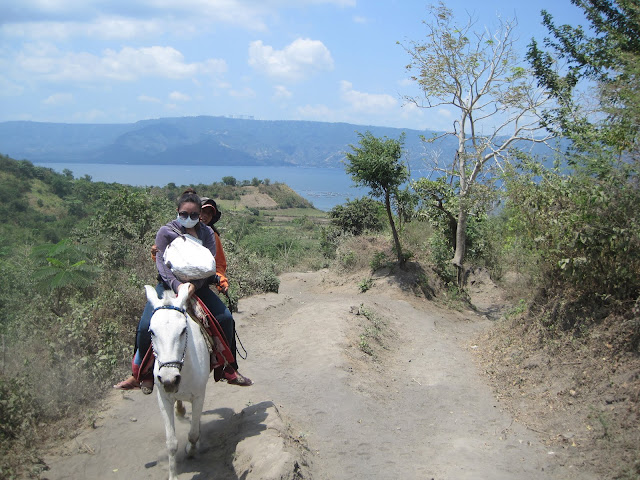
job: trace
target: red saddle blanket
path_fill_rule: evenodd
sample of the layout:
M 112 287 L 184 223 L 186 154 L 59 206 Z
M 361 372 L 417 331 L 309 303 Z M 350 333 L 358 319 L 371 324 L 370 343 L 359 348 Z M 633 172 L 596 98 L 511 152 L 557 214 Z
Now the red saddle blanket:
M 195 296 L 191 300 L 190 307 L 188 311 L 192 318 L 201 325 L 206 333 L 210 337 L 208 342 L 213 350 L 210 354 L 210 371 L 214 371 L 214 378 L 217 383 L 224 375 L 224 368 L 228 365 L 234 363 L 234 357 L 220 324 L 199 297 Z M 137 380 L 140 382 L 146 379 L 152 378 L 155 360 L 152 347 L 150 347 L 145 354 L 141 364 Z

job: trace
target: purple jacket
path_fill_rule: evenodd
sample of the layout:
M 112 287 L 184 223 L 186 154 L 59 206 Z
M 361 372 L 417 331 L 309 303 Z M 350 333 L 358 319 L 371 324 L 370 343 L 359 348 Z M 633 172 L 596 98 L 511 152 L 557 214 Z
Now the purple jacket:
M 164 252 L 166 248 L 178 235 L 171 227 L 173 227 L 186 234 L 186 229 L 176 220 L 172 220 L 160 228 L 156 236 L 155 243 L 158 249 L 156 256 L 156 265 L 159 273 L 166 284 L 170 286 L 175 293 L 177 293 L 178 288 L 182 283 L 164 263 Z M 216 249 L 215 238 L 212 229 L 200 221 L 195 227 L 199 239 L 203 242 L 203 246 L 209 249 L 215 257 Z M 207 279 L 199 279 L 189 282 L 194 285 L 197 290 L 207 283 Z

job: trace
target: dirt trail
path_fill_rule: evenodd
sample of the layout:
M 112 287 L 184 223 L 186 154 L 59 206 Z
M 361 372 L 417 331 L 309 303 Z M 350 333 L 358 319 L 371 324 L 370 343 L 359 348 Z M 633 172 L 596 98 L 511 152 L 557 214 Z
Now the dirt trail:
M 590 479 L 572 468 L 559 453 L 549 451 L 534 432 L 517 423 L 501 406 L 474 362 L 474 352 L 483 347 L 472 342 L 491 321 L 472 312 L 452 313 L 399 288 L 392 277 L 377 278 L 371 290 L 359 294 L 357 277 L 337 284 L 335 275 L 327 271 L 282 275 L 279 294 L 260 295 L 240 301 L 240 312 L 235 315 L 241 339 L 249 351 L 249 358 L 241 363 L 241 371 L 253 379 L 256 385 L 244 389 L 210 381 L 204 409 L 200 450 L 195 460 L 184 459 L 187 423 L 179 423 L 180 451 L 178 469 L 181 479 L 255 480 L 311 478 L 324 480 L 371 479 L 422 479 L 449 480 L 480 479 Z M 110 394 L 94 426 L 45 459 L 50 467 L 43 479 L 165 479 L 167 468 L 163 429 L 155 394 L 147 397 L 138 392 Z M 385 322 L 382 347 L 377 350 L 376 360 L 363 353 L 358 343 L 370 320 L 358 313 L 361 305 Z M 495 305 L 490 286 L 475 288 L 482 295 L 477 306 L 489 312 Z

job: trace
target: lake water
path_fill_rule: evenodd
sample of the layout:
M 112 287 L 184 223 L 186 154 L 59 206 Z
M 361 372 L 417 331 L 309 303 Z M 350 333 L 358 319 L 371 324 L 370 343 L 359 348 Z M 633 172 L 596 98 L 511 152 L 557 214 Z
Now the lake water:
M 50 168 L 57 172 L 61 172 L 65 169 L 72 171 L 75 179 L 88 175 L 95 181 L 111 182 L 135 186 L 164 186 L 172 182 L 177 185 L 208 184 L 221 181 L 223 176 L 231 176 L 240 181 L 256 178 L 261 180 L 268 179 L 272 182 L 285 183 L 300 195 L 311 202 L 318 209 L 327 211 L 335 206 L 365 195 L 369 189 L 353 187 L 353 182 L 343 169 L 334 169 L 291 167 L 216 166 L 137 165 L 91 164 L 59 163 L 36 163 L 36 165 Z M 206 196 L 208 192 L 199 192 Z

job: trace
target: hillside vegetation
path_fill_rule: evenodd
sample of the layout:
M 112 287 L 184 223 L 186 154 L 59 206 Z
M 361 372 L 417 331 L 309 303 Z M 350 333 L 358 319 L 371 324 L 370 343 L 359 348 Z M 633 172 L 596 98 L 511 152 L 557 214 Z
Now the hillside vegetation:
M 138 188 L 74 178 L 71 172 L 59 173 L 2 155 L 0 162 L 0 271 L 5 280 L 0 288 L 0 332 L 2 348 L 0 381 L 0 478 L 13 478 L 21 465 L 38 464 L 35 445 L 50 434 L 50 427 L 61 419 L 72 419 L 126 373 L 130 364 L 136 325 L 145 303 L 143 284 L 155 284 L 156 271 L 149 252 L 157 229 L 175 216 L 175 201 L 186 187 L 172 184 L 162 188 Z M 225 182 L 194 186 L 200 194 L 218 199 L 223 215 L 220 228 L 228 260 L 232 300 L 257 292 L 278 291 L 278 274 L 288 268 L 319 268 L 327 264 L 320 250 L 320 230 L 315 228 L 316 222 L 326 221 L 326 214 L 312 208 L 310 204 L 285 185 L 261 180 L 241 181 L 225 177 Z M 57 435 L 68 427 L 57 425 Z M 277 219 L 281 214 L 287 219 L 286 224 Z

